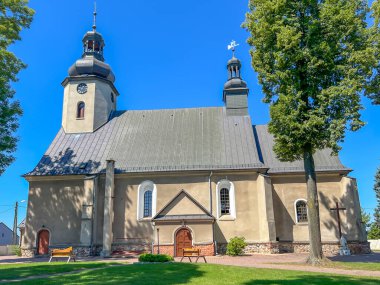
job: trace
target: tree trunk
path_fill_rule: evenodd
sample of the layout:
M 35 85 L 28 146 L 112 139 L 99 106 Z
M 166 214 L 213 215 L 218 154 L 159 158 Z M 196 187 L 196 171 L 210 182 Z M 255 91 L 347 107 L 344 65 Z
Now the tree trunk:
M 309 143 L 304 149 L 304 163 L 305 175 L 307 186 L 307 194 L 308 222 L 309 232 L 310 248 L 310 252 L 308 262 L 314 265 L 320 264 L 323 262 L 323 258 L 321 240 L 320 224 L 319 209 L 319 205 L 317 187 L 315 169 L 314 160 L 312 154 L 312 149 Z

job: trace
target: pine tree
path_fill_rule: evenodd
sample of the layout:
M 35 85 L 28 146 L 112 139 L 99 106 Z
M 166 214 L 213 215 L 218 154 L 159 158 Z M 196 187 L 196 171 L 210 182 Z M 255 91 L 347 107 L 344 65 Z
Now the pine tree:
M 376 203 L 377 201 L 376 207 L 374 213 L 374 221 L 380 229 L 380 169 L 379 167 L 375 175 L 375 180 L 374 189 L 376 197 Z
M 380 40 L 376 10 L 373 16 L 376 20 L 374 26 L 368 27 L 366 20 L 369 10 L 366 0 L 290 0 L 284 1 L 262 0 L 250 0 L 250 11 L 246 16 L 244 26 L 252 35 L 247 41 L 252 47 L 251 54 L 253 67 L 257 73 L 265 95 L 264 102 L 270 104 L 270 114 L 269 131 L 274 135 L 275 141 L 274 151 L 281 161 L 303 160 L 308 194 L 308 206 L 310 251 L 309 262 L 314 265 L 323 262 L 320 227 L 319 208 L 315 168 L 313 156 L 316 150 L 328 148 L 336 155 L 341 148 L 338 143 L 343 142 L 346 130 L 356 131 L 364 125 L 359 111 L 363 109 L 360 95 L 364 93 L 377 104 L 380 91 L 379 79 L 376 72 L 379 68 Z

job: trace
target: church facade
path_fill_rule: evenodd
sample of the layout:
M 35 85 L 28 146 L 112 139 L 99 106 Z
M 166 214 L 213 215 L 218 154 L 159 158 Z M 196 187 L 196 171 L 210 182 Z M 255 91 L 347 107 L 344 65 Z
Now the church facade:
M 115 77 L 110 66 L 104 62 L 104 39 L 94 28 L 83 37 L 83 56 L 70 67 L 68 76 L 64 81 L 62 127 L 36 167 L 24 176 L 29 183 L 29 196 L 22 247 L 23 256 L 44 255 L 54 248 L 73 246 L 78 255 L 99 255 L 106 256 L 128 252 L 158 252 L 180 257 L 184 247 L 197 247 L 206 255 L 224 254 L 229 238 L 243 236 L 248 244 L 246 252 L 254 253 L 308 252 L 308 239 L 307 194 L 302 162 L 280 162 L 273 151 L 273 136 L 269 133 L 266 125 L 253 125 L 248 112 L 248 88 L 241 75 L 241 62 L 234 57 L 227 64 L 228 79 L 223 90 L 224 107 L 132 111 L 121 111 L 116 108 L 119 94 L 114 84 Z M 359 197 L 355 179 L 348 177 L 350 169 L 343 166 L 338 157 L 331 156 L 329 150 L 321 150 L 314 155 L 317 174 L 323 248 L 325 252 L 337 253 L 339 245 L 339 231 L 335 212 L 330 210 L 337 204 L 347 209 L 340 213 L 343 234 L 347 240 L 352 252 L 365 252 L 369 250 L 361 220 Z

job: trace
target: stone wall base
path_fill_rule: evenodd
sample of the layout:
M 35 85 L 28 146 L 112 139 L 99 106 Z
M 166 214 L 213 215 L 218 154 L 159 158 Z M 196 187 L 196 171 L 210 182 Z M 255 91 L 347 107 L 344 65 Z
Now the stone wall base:
M 249 243 L 244 250 L 244 254 L 250 254 L 254 253 L 263 254 L 294 253 L 309 253 L 309 243 L 285 242 L 270 242 L 268 243 Z M 370 247 L 368 242 L 358 243 L 360 242 L 347 242 L 352 254 L 367 254 L 371 252 Z M 322 246 L 323 253 L 327 255 L 337 255 L 339 252 L 340 243 L 323 243 Z M 218 244 L 218 254 L 226 254 L 227 244 Z
M 213 256 L 214 254 L 214 244 L 212 243 L 208 244 L 202 245 L 194 245 L 193 248 L 198 249 L 200 249 L 200 253 L 203 255 L 208 256 Z M 175 246 L 173 245 L 161 245 L 159 246 L 160 252 L 160 254 L 166 254 L 171 256 L 175 256 Z M 154 245 L 154 253 L 157 254 L 158 252 L 158 245 Z
M 278 245 L 280 253 L 309 253 L 309 243 L 299 243 L 283 242 L 279 242 Z M 352 254 L 366 254 L 371 253 L 370 247 L 368 242 L 361 242 L 363 243 L 355 242 L 348 242 L 348 246 Z M 339 242 L 334 243 L 333 242 L 329 243 L 322 243 L 322 250 L 325 255 L 338 255 L 340 246 Z
M 151 252 L 151 247 L 147 244 L 112 244 L 112 252 L 116 251 L 123 252 Z M 92 247 L 88 246 L 77 246 L 73 245 L 73 250 L 75 255 L 79 257 L 99 256 L 102 250 L 102 246 L 97 245 Z M 22 257 L 36 257 L 36 249 L 31 249 L 21 248 Z M 52 249 L 60 249 L 71 246 L 69 245 L 63 247 L 61 246 L 49 246 L 49 256 Z
M 21 256 L 25 258 L 31 258 L 35 256 L 35 250 L 33 249 L 29 249 L 21 248 Z
M 252 243 L 248 244 L 244 251 L 245 254 L 250 254 L 254 253 L 265 254 L 292 253 L 309 253 L 309 243 L 285 242 L 270 242 L 268 243 Z M 127 252 L 151 252 L 151 246 L 148 244 L 114 244 L 112 247 L 112 252 L 116 251 Z M 99 256 L 103 246 L 94 246 L 92 249 L 88 246 L 74 246 L 74 252 L 78 257 Z M 348 246 L 352 254 L 366 254 L 371 253 L 369 242 L 348 242 Z M 322 243 L 322 249 L 325 255 L 337 255 L 339 252 L 339 243 Z M 202 255 L 210 256 L 214 255 L 214 243 L 201 245 L 196 245 L 193 247 L 201 250 Z M 160 245 L 160 253 L 175 256 L 175 245 Z M 33 257 L 37 254 L 35 249 L 21 248 L 22 257 Z M 217 254 L 226 254 L 227 244 L 217 243 Z M 158 246 L 154 244 L 154 253 L 158 253 Z M 49 252 L 55 248 L 54 246 L 49 248 Z M 59 249 L 63 247 L 55 247 Z

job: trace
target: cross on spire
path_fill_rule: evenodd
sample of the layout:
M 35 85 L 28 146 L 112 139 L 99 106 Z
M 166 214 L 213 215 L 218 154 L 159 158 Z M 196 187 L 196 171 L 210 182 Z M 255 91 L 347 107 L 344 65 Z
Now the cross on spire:
M 235 51 L 237 46 L 239 46 L 239 44 L 234 40 L 232 40 L 230 44 L 228 46 L 228 50 L 232 50 L 233 54 L 233 57 L 235 57 Z
M 93 26 L 92 26 L 94 33 L 96 30 L 96 22 L 97 12 L 96 5 L 96 1 L 94 1 L 94 11 L 93 13 L 94 17 L 93 22 Z

